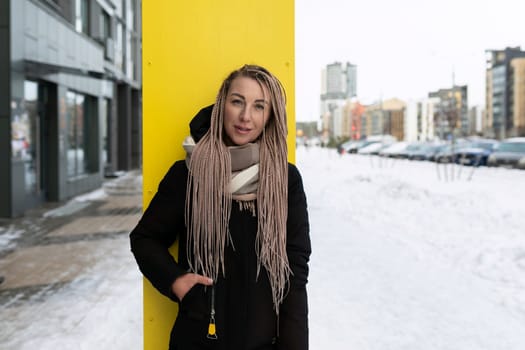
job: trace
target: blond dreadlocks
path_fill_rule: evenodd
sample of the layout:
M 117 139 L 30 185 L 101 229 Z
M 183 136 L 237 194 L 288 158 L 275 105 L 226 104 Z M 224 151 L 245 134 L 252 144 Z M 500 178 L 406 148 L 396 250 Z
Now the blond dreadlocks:
M 286 231 L 288 194 L 287 131 L 284 89 L 278 79 L 263 67 L 252 65 L 246 65 L 234 71 L 224 80 L 220 89 L 212 112 L 210 129 L 197 144 L 193 150 L 189 164 L 188 188 L 186 202 L 186 221 L 188 229 L 188 254 L 191 271 L 201 273 L 216 280 L 220 271 L 224 274 L 224 255 L 226 243 L 229 239 L 228 228 L 232 202 L 232 195 L 229 190 L 232 171 L 230 152 L 224 141 L 223 123 L 225 102 L 232 81 L 238 77 L 248 77 L 255 80 L 269 92 L 271 104 L 271 116 L 259 139 L 259 180 L 256 197 L 257 202 L 258 227 L 255 247 L 258 259 L 258 274 L 261 265 L 266 269 L 272 289 L 273 301 L 276 313 L 285 295 L 285 290 L 291 273 L 286 252 Z

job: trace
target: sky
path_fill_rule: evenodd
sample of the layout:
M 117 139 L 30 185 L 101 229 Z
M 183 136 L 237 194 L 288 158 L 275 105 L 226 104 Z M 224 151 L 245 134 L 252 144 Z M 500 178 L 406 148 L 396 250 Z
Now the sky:
M 366 104 L 381 99 L 396 97 L 406 100 L 424 98 L 429 92 L 451 87 L 454 81 L 456 85 L 469 85 L 469 105 L 484 105 L 485 50 L 519 46 L 525 51 L 525 29 L 523 25 L 524 1 L 512 0 L 442 0 L 438 1 L 420 0 L 369 0 L 365 1 L 347 0 L 295 0 L 296 14 L 296 121 L 319 120 L 319 104 L 321 69 L 332 62 L 350 62 L 357 65 L 357 88 L 359 101 Z
M 302 175 L 308 205 L 312 251 L 308 286 L 310 345 L 311 350 L 437 350 L 452 349 L 485 350 L 525 350 L 525 245 L 523 205 L 522 200 L 525 196 L 525 171 L 497 168 L 448 166 L 405 160 L 386 161 L 377 157 L 349 154 L 341 156 L 333 149 L 297 147 L 297 166 Z M 72 282 L 45 298 L 41 295 L 15 306 L 0 308 L 0 349 L 29 349 L 50 350 L 61 349 L 142 350 L 142 279 L 131 254 L 126 235 L 108 241 L 103 250 L 92 249 L 91 265 Z M 96 200 L 99 192 L 75 200 Z M 0 230 L 0 237 L 8 233 Z

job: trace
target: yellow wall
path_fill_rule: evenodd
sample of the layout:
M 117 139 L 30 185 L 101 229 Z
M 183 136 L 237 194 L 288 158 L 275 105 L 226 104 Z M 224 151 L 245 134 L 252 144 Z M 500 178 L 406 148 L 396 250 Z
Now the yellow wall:
M 192 1 L 160 0 L 155 1 L 143 1 L 143 180 L 144 206 L 146 207 L 152 198 L 163 175 L 174 161 L 183 158 L 182 140 L 189 132 L 188 122 L 200 108 L 213 103 L 221 82 L 229 72 L 247 63 L 259 64 L 266 67 L 280 79 L 286 89 L 289 133 L 289 160 L 294 162 L 295 133 L 294 42 L 294 0 L 198 0 Z M 168 342 L 169 332 L 176 316 L 176 305 L 153 289 L 148 281 L 144 279 L 144 349 L 166 349 Z

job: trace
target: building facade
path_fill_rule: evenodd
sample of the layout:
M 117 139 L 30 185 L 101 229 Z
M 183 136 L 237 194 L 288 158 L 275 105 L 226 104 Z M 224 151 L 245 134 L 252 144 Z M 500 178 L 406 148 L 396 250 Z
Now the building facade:
M 393 98 L 366 106 L 363 114 L 361 118 L 361 128 L 360 132 L 362 137 L 382 135 L 390 135 L 394 137 L 398 140 L 404 140 L 405 138 L 406 103 L 399 99 Z
M 525 136 L 525 56 L 520 58 L 516 58 L 511 61 L 511 75 L 510 79 L 512 83 L 512 96 L 510 106 L 510 114 L 512 121 L 512 126 L 509 131 L 509 137 L 514 137 Z
M 320 114 L 323 119 L 323 132 L 325 137 L 338 139 L 349 137 L 347 117 L 344 110 L 345 106 L 349 100 L 354 98 L 357 94 L 357 66 L 348 62 L 344 63 L 336 62 L 326 66 L 321 73 L 321 94 L 320 98 L 321 102 L 321 107 Z
M 140 0 L 0 0 L 0 151 L 0 191 L 6 195 L 0 196 L 0 217 L 20 216 L 26 211 L 45 202 L 64 200 L 99 187 L 106 175 L 113 175 L 116 171 L 139 168 L 141 163 L 141 25 Z
M 344 64 L 336 61 L 335 63 L 329 64 L 322 70 L 321 95 L 321 100 L 343 100 L 352 98 L 357 96 L 357 66 L 347 62 Z
M 437 124 L 435 128 L 440 138 L 443 139 L 449 138 L 453 136 L 468 136 L 470 131 L 468 105 L 468 87 L 465 85 L 461 86 L 455 85 L 451 88 L 441 89 L 437 91 L 428 93 L 429 98 L 436 98 L 438 102 L 436 106 L 434 119 Z
M 344 136 L 348 138 L 353 140 L 357 140 L 361 139 L 361 118 L 366 108 L 358 101 L 350 100 L 345 104 L 343 108 L 344 122 Z
M 486 108 L 485 122 L 486 128 L 484 132 L 486 136 L 501 139 L 509 137 L 525 135 L 524 122 L 525 117 L 523 107 L 525 97 L 524 92 L 524 64 L 525 52 L 518 47 L 509 47 L 502 50 L 486 50 Z

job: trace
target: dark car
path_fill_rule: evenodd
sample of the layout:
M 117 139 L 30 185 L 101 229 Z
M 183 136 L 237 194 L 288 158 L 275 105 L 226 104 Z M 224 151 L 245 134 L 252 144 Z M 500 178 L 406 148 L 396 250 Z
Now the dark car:
M 458 154 L 459 151 L 468 145 L 468 142 L 464 139 L 458 139 L 451 143 L 447 143 L 440 146 L 435 152 L 431 160 L 440 163 L 453 163 L 457 162 Z
M 488 156 L 487 165 L 492 166 L 500 166 L 516 168 L 525 169 L 525 137 L 517 137 L 503 140 L 499 144 L 489 157 Z
M 480 166 L 487 165 L 488 158 L 499 144 L 499 142 L 495 140 L 486 139 L 480 140 L 471 141 L 463 145 L 457 149 L 454 153 L 455 162 L 465 165 Z

